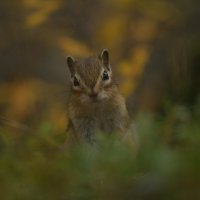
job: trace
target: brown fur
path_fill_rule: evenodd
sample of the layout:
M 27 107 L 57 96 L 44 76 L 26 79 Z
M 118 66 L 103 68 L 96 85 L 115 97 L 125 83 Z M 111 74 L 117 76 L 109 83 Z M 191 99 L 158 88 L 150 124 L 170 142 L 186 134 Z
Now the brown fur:
M 76 71 L 80 76 L 83 80 L 84 79 L 85 84 L 89 87 L 94 87 L 94 86 L 96 83 L 97 79 L 99 76 L 101 69 L 102 68 L 103 68 L 102 64 L 98 58 L 94 57 L 91 57 L 87 58 L 79 60 L 75 63 L 75 67 Z
M 112 72 L 108 65 L 106 67 L 104 63 L 108 63 L 108 60 L 105 61 L 100 59 L 97 57 L 90 57 L 83 59 L 74 61 L 74 65 L 70 63 L 71 71 L 75 72 L 76 75 L 80 77 L 81 81 L 83 81 L 85 86 L 79 86 L 77 91 L 72 88 L 70 97 L 68 103 L 68 111 L 70 122 L 70 131 L 76 138 L 81 139 L 90 143 L 94 143 L 95 139 L 95 134 L 100 132 L 108 134 L 115 133 L 120 133 L 124 134 L 127 130 L 129 123 L 129 118 L 124 99 L 120 93 L 116 85 L 112 81 Z M 102 80 L 102 72 L 106 69 L 109 75 L 109 80 L 106 81 Z M 89 97 L 90 92 L 87 91 L 93 91 L 94 89 L 97 93 L 99 95 L 95 98 Z

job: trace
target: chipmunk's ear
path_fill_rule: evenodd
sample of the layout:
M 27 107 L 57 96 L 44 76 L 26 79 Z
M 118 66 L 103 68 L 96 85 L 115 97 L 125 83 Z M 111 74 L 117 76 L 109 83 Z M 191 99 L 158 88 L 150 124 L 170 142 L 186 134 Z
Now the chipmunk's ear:
M 74 68 L 75 59 L 71 56 L 67 56 L 66 59 L 68 67 L 70 71 L 72 77 L 75 73 L 75 66 Z
M 102 62 L 106 68 L 110 69 L 109 57 L 109 53 L 107 49 L 103 49 L 99 57 Z

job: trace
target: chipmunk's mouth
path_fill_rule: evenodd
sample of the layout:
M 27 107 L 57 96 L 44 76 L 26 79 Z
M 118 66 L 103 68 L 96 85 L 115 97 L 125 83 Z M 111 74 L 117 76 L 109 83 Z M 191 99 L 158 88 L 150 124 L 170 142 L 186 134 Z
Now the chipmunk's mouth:
M 96 96 L 94 97 L 90 97 L 89 95 L 89 99 L 91 103 L 98 103 L 107 99 L 108 99 L 108 96 L 104 93 L 100 93 Z
M 109 97 L 105 94 L 107 93 L 101 92 L 100 92 L 96 95 L 92 95 L 92 96 L 87 94 L 86 96 L 85 94 L 81 96 L 81 101 L 84 103 L 91 104 L 89 103 L 93 104 L 98 103 L 107 99 Z
M 96 103 L 100 101 L 101 100 L 98 96 L 94 97 L 90 97 L 89 95 L 89 99 L 91 103 Z

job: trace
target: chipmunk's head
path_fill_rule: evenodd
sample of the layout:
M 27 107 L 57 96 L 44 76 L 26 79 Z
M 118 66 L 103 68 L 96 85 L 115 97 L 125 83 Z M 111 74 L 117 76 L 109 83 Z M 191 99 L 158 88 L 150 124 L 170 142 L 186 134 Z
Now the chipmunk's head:
M 67 57 L 67 62 L 71 76 L 71 78 L 72 90 L 82 96 L 82 99 L 86 101 L 91 101 L 95 102 L 95 101 L 108 98 L 108 94 L 107 91 L 110 86 L 111 86 L 112 82 L 112 73 L 109 61 L 109 55 L 108 50 L 104 49 L 98 57 L 90 57 L 82 59 L 77 59 L 77 60 L 70 56 Z

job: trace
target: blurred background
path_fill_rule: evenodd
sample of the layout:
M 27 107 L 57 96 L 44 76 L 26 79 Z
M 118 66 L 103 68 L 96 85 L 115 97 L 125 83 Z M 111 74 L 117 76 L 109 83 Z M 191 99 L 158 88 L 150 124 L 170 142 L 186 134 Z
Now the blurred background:
M 115 72 L 120 78 L 120 89 L 127 99 L 128 106 L 130 113 L 133 117 L 140 111 L 146 111 L 156 114 L 165 114 L 166 109 L 175 104 L 183 104 L 193 105 L 197 99 L 199 86 L 200 44 L 200 28 L 199 24 L 200 12 L 200 2 L 196 0 L 97 0 L 74 1 L 70 0 L 18 0 L 14 1 L 8 0 L 0 0 L 0 58 L 1 62 L 0 69 L 0 115 L 9 119 L 33 125 L 45 120 L 49 121 L 62 130 L 66 125 L 66 117 L 65 108 L 69 75 L 65 60 L 66 55 L 71 55 L 79 57 L 97 54 L 104 48 L 109 48 L 112 66 Z

